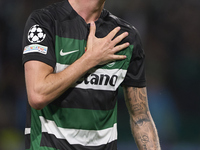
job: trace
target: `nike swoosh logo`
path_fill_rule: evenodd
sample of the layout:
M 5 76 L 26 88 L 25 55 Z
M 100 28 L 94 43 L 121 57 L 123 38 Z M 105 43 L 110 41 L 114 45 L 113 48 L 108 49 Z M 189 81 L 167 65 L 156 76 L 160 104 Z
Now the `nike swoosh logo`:
M 79 51 L 80 50 L 76 50 L 68 52 L 63 52 L 63 48 L 60 52 L 60 55 L 63 56 L 71 54 Z

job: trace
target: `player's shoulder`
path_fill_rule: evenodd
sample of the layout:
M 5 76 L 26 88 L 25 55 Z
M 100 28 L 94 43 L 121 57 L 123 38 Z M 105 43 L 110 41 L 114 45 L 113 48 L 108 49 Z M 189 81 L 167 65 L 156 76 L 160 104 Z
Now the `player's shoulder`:
M 115 24 L 115 26 L 120 26 L 121 28 L 120 32 L 122 33 L 123 32 L 128 32 L 129 34 L 129 36 L 127 37 L 129 41 L 130 42 L 132 43 L 138 41 L 138 43 L 141 43 L 140 35 L 138 31 L 133 25 L 121 18 L 114 15 L 107 10 L 106 9 L 107 14 L 106 16 L 106 20 L 107 20 L 113 24 Z
M 117 15 L 114 15 L 110 12 L 107 10 L 106 9 L 108 16 L 107 14 L 107 18 L 113 22 L 118 26 L 119 26 L 123 29 L 129 31 L 129 33 L 132 32 L 130 33 L 137 34 L 138 31 L 137 30 L 133 25 L 121 18 L 116 16 Z
M 56 20 L 60 20 L 62 21 L 65 17 L 66 19 L 67 14 L 71 15 L 70 14 L 68 10 L 67 12 L 66 2 L 64 1 L 60 2 L 54 3 L 45 7 L 38 9 L 35 10 L 31 13 L 29 17 L 37 19 L 40 19 L 38 18 L 45 20 L 43 21 L 47 21 L 52 20 L 52 21 Z

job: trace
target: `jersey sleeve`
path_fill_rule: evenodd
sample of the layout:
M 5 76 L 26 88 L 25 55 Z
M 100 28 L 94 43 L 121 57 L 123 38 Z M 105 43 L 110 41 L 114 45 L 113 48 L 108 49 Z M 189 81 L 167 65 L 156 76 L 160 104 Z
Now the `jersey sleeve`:
M 137 31 L 134 37 L 134 41 L 133 46 L 134 44 L 132 56 L 130 62 L 127 72 L 127 73 L 123 82 L 122 81 L 122 86 L 124 85 L 128 86 L 137 87 L 146 87 L 145 67 L 145 54 L 143 49 L 142 46 L 141 40 L 139 35 Z
M 27 61 L 34 60 L 40 61 L 45 63 L 53 67 L 54 68 L 56 63 L 55 54 L 55 45 L 54 22 L 49 12 L 44 10 L 35 10 L 29 17 L 26 23 L 24 31 L 22 46 L 23 50 L 22 62 L 24 65 Z

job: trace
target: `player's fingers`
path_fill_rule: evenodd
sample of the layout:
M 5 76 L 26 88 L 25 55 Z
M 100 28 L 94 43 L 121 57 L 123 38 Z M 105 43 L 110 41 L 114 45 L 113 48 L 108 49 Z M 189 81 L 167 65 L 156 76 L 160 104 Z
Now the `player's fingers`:
M 114 40 L 113 38 L 112 45 L 113 47 L 118 43 L 124 39 L 124 38 L 128 36 L 128 32 L 125 32 L 115 38 Z
M 95 36 L 96 30 L 96 26 L 94 22 L 92 21 L 90 24 L 90 29 L 89 38 L 91 36 Z
M 96 30 L 96 26 L 93 20 L 90 24 L 90 31 L 89 35 L 95 36 Z
M 128 57 L 125 55 L 113 55 L 112 59 L 115 60 L 119 60 L 126 59 Z
M 110 40 L 112 40 L 117 33 L 118 33 L 121 28 L 119 27 L 117 27 L 113 29 L 106 37 Z
M 128 47 L 130 44 L 128 42 L 117 46 L 113 48 L 113 53 L 115 53 L 124 49 Z

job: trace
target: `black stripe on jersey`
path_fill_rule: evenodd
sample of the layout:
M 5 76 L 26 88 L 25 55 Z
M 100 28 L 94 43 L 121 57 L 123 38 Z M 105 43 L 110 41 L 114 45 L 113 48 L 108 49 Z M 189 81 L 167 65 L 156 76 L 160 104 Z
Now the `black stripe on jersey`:
M 60 150 L 117 150 L 117 141 L 114 141 L 105 145 L 97 146 L 89 146 L 75 145 L 71 145 L 65 140 L 61 139 L 57 139 L 54 135 L 50 135 L 47 133 L 42 133 L 42 138 L 40 146 L 52 147 Z
M 25 128 L 31 128 L 31 108 L 29 104 L 27 103 L 26 119 L 26 123 Z M 30 149 L 31 144 L 30 140 L 31 142 L 30 138 L 30 134 L 26 134 L 25 137 L 25 149 Z
M 31 144 L 30 139 L 30 134 L 26 134 L 25 137 L 25 149 L 30 149 Z
M 29 104 L 27 103 L 26 117 L 26 123 L 25 127 L 27 128 L 31 128 L 31 108 Z
M 89 89 L 69 88 L 65 93 L 52 103 L 54 105 L 56 105 L 63 108 L 79 108 L 84 109 L 101 110 L 109 110 L 114 109 L 117 99 L 117 91 L 101 91 Z M 86 97 L 89 99 L 84 99 L 84 97 Z

